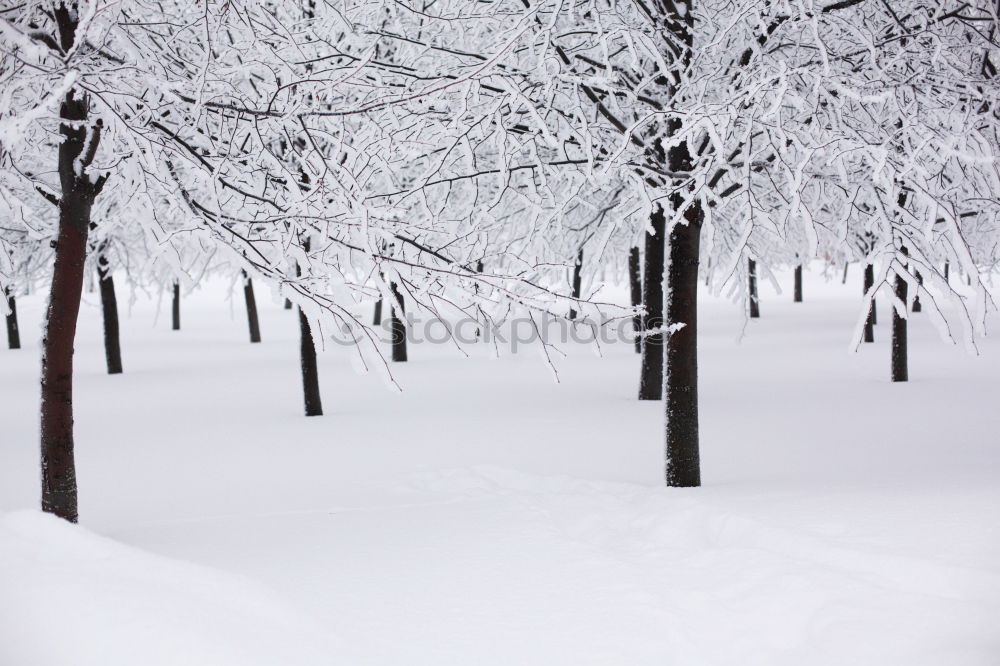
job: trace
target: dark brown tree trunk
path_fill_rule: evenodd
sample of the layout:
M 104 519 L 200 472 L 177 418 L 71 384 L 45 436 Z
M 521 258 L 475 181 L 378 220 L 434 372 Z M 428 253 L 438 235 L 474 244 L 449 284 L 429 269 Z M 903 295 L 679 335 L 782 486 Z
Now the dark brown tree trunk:
M 250 343 L 257 343 L 261 342 L 261 338 L 258 314 L 253 287 L 252 280 L 244 270 L 242 274 L 244 281 L 244 291 L 247 314 L 250 339 Z
M 374 306 L 373 321 L 373 326 L 380 326 L 382 322 L 382 317 L 383 299 L 379 298 L 376 302 Z
M 293 309 L 293 305 L 290 299 L 286 298 L 284 301 L 284 306 L 283 306 L 285 310 L 289 310 Z
M 642 290 L 640 256 L 640 248 L 637 246 L 630 249 L 628 264 L 631 304 L 635 308 L 639 307 L 642 303 Z M 633 317 L 633 331 L 637 336 L 635 340 L 635 349 L 636 353 L 641 353 L 642 346 L 640 337 L 638 337 L 642 330 L 642 316 L 638 314 Z
M 922 305 L 920 301 L 919 292 L 919 287 L 913 301 L 912 308 L 912 312 L 917 313 L 922 312 Z M 918 286 L 922 286 L 923 282 L 922 274 L 918 271 L 915 271 L 915 275 L 917 280 Z
M 643 333 L 639 393 L 639 400 L 658 400 L 662 399 L 664 351 L 665 334 L 661 332 L 651 333 L 663 327 L 664 290 L 663 292 L 666 215 L 661 206 L 655 206 L 650 221 L 653 232 L 645 234 L 642 300 L 645 306 L 642 322 Z
M 581 295 L 582 279 L 581 275 L 583 259 L 583 248 L 581 247 L 578 252 L 578 256 L 574 265 L 572 281 L 572 299 L 579 300 Z M 569 319 L 574 321 L 577 317 L 577 309 L 571 308 L 569 312 Z
M 172 289 L 172 330 L 180 330 L 180 290 L 179 281 L 174 281 Z
M 748 259 L 748 278 L 749 300 L 749 314 L 750 318 L 759 318 L 760 315 L 757 282 L 756 267 L 756 262 L 752 259 Z
M 7 304 L 9 312 L 6 316 L 6 324 L 8 343 L 9 349 L 13 350 L 20 349 L 21 346 L 19 334 L 19 330 L 16 306 L 16 300 L 11 290 L 6 291 L 7 297 Z
M 105 256 L 102 252 L 98 257 L 98 271 L 103 319 L 104 341 L 107 370 L 108 374 L 119 374 L 123 372 L 120 339 L 120 332 L 116 293 L 113 277 L 109 269 L 109 264 Z
M 864 342 L 869 343 L 874 342 L 874 332 L 876 305 L 873 299 L 870 305 L 864 328 Z M 867 264 L 864 271 L 863 294 L 867 295 L 874 284 L 874 266 L 871 264 Z
M 891 377 L 892 382 L 903 382 L 908 381 L 907 326 L 907 321 L 900 313 L 895 303 L 892 310 Z M 895 277 L 895 295 L 905 309 L 908 293 L 908 284 L 898 273 Z M 907 249 L 903 248 L 904 255 Z
M 944 278 L 946 283 L 950 283 L 950 263 L 946 261 L 944 264 Z
M 799 303 L 803 301 L 802 269 L 802 265 L 800 264 L 794 268 L 794 287 L 793 302 Z
M 75 335 L 84 281 L 88 237 L 92 207 L 105 182 L 105 175 L 92 182 L 84 170 L 92 163 L 100 141 L 101 125 L 99 121 L 88 128 L 88 98 L 79 98 L 70 90 L 61 104 L 60 118 L 70 121 L 59 126 L 63 139 L 58 148 L 58 169 L 62 197 L 58 199 L 59 223 L 50 295 L 42 343 L 41 404 L 40 434 L 42 509 L 72 522 L 78 520 L 78 499 L 74 449 L 73 416 L 73 358 Z M 57 25 L 59 42 L 65 53 L 75 45 L 77 15 L 75 7 L 60 4 L 51 9 Z
M 401 296 L 395 283 L 391 283 L 390 286 L 394 299 L 394 303 L 390 308 L 391 353 L 391 359 L 395 362 L 405 362 L 408 360 L 407 355 L 407 350 L 406 329 L 404 323 L 399 315 L 405 315 L 405 307 Z

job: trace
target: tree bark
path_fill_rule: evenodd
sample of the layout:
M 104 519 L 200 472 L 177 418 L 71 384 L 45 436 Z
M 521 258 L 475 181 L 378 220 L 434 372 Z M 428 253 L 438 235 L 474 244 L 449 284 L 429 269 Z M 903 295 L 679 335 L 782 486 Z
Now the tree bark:
M 373 326 L 380 326 L 382 321 L 382 317 L 383 299 L 379 298 L 376 302 L 374 306 L 373 321 Z
M 284 306 L 283 306 L 285 310 L 289 310 L 293 309 L 293 305 L 290 299 L 286 298 L 284 301 Z
M 408 360 L 407 355 L 407 350 L 406 329 L 403 321 L 397 314 L 405 315 L 405 307 L 401 296 L 395 283 L 391 283 L 390 286 L 394 299 L 394 303 L 390 308 L 391 354 L 391 360 L 395 362 L 405 362 Z
M 842 284 L 846 284 L 847 280 L 849 264 L 849 262 L 845 262 L 844 264 L 842 280 Z
M 750 318 L 760 318 L 756 269 L 756 262 L 752 259 L 748 259 L 749 314 Z
M 946 261 L 944 264 L 944 276 L 945 282 L 950 284 L 950 263 Z
M 864 328 L 864 342 L 869 343 L 874 343 L 874 330 L 876 311 L 876 305 L 873 299 L 869 308 Z M 871 264 L 867 264 L 864 271 L 863 294 L 867 294 L 874 284 L 874 266 Z
M 663 324 L 664 293 L 663 289 L 666 215 L 661 206 L 655 206 L 650 221 L 653 233 L 646 233 L 644 245 L 644 264 L 642 287 L 642 299 L 645 306 L 645 312 L 642 319 L 642 329 L 643 333 L 639 393 L 639 400 L 658 400 L 662 399 L 663 379 L 664 347 L 665 337 L 662 332 L 650 333 L 661 328 Z
M 642 303 L 642 289 L 640 259 L 640 248 L 637 246 L 630 249 L 628 263 L 631 305 L 635 308 L 639 307 Z M 636 353 L 641 353 L 642 345 L 641 338 L 637 336 L 642 332 L 642 318 L 641 314 L 636 314 L 633 318 L 633 329 L 636 336 L 634 344 Z
M 12 292 L 8 289 L 6 293 L 9 312 L 6 316 L 6 324 L 8 343 L 9 349 L 14 350 L 21 348 L 19 329 L 16 307 L 16 299 Z
M 78 497 L 74 450 L 73 415 L 73 362 L 74 344 L 84 280 L 87 246 L 92 206 L 107 178 L 103 176 L 92 182 L 85 170 L 92 162 L 100 141 L 101 124 L 99 120 L 88 129 L 89 103 L 87 97 L 77 97 L 72 89 L 65 96 L 60 108 L 60 117 L 68 122 L 61 124 L 59 130 L 63 137 L 58 149 L 58 169 L 62 196 L 57 200 L 59 224 L 50 294 L 42 344 L 40 443 L 41 465 L 41 504 L 43 510 L 72 522 L 78 521 Z M 59 4 L 52 9 L 62 50 L 67 53 L 76 42 L 77 14 L 74 8 Z
M 172 330 L 180 330 L 180 287 L 178 281 L 174 281 L 172 291 Z
M 794 268 L 794 289 L 793 302 L 799 303 L 803 301 L 803 286 L 802 281 L 803 277 L 802 272 L 802 265 L 800 264 Z
M 697 299 L 702 213 L 700 204 L 692 204 L 685 213 L 686 224 L 677 224 L 671 232 L 668 270 L 667 323 L 685 325 L 670 335 L 667 341 L 665 372 L 666 446 L 666 483 L 672 487 L 700 486 L 700 473 L 697 350 Z
M 572 281 L 572 298 L 579 301 L 581 295 L 582 281 L 581 273 L 583 260 L 583 248 L 581 247 L 578 252 L 577 258 L 574 265 Z M 575 320 L 578 314 L 575 308 L 571 308 L 569 312 L 569 320 Z
M 244 269 L 242 273 L 244 281 L 244 292 L 248 321 L 250 340 L 251 343 L 257 343 L 261 342 L 261 338 L 258 313 L 255 298 L 252 281 Z
M 303 384 L 305 416 L 318 416 L 323 414 L 319 385 L 317 355 L 309 321 L 300 307 L 298 311 L 300 327 L 300 353 Z
M 900 313 L 898 307 L 894 304 L 892 310 L 891 378 L 892 382 L 904 382 L 908 380 L 907 320 Z M 895 278 L 895 297 L 906 307 L 908 288 L 907 281 L 897 274 Z M 903 248 L 903 252 L 905 255 L 907 249 Z
M 123 370 L 120 340 L 120 332 L 116 293 L 113 277 L 109 269 L 109 264 L 103 252 L 98 257 L 98 267 L 99 285 L 102 305 L 104 340 L 107 370 L 108 374 L 121 374 Z

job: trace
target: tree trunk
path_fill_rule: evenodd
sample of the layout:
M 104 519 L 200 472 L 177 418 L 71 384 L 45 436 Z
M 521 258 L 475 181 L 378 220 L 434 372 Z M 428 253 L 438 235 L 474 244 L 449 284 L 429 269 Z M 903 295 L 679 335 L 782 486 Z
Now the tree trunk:
M 309 321 L 300 307 L 298 311 L 300 327 L 300 353 L 303 384 L 305 415 L 309 417 L 323 414 L 319 385 L 317 355 Z
M 172 293 L 172 330 L 180 330 L 180 287 L 178 281 L 174 281 Z
M 896 382 L 908 382 L 907 328 L 907 320 L 900 313 L 895 303 L 892 309 L 893 314 L 892 319 L 891 373 L 891 381 Z M 895 278 L 895 294 L 897 299 L 906 306 L 908 287 L 907 281 L 897 274 Z M 906 253 L 905 247 L 902 253 Z
M 286 298 L 284 301 L 284 306 L 283 306 L 285 310 L 289 310 L 293 309 L 293 305 L 290 299 Z
M 848 274 L 849 262 L 845 262 L 844 264 L 842 280 L 842 284 L 846 284 Z
M 583 248 L 581 247 L 578 252 L 578 256 L 574 265 L 572 281 L 572 298 L 579 301 L 581 294 L 582 280 L 581 275 L 583 259 Z M 575 320 L 578 314 L 575 308 L 571 308 L 569 312 L 569 320 Z
M 16 299 L 12 292 L 8 289 L 6 293 L 9 312 L 6 316 L 6 325 L 9 349 L 13 350 L 20 349 L 21 345 L 20 343 L 19 330 L 16 307 Z
M 630 248 L 628 264 L 631 304 L 635 309 L 642 304 L 642 289 L 640 259 L 640 251 L 638 246 Z M 638 337 L 642 330 L 642 315 L 636 314 L 633 318 L 633 328 L 634 332 L 637 336 L 634 342 L 636 353 L 641 353 L 642 345 L 641 337 Z
M 950 263 L 946 261 L 944 264 L 944 276 L 945 282 L 950 284 Z
M 395 302 L 390 308 L 391 354 L 391 360 L 395 362 L 405 362 L 408 360 L 407 355 L 407 350 L 406 329 L 403 321 L 397 314 L 405 315 L 405 308 L 401 296 L 395 283 L 391 283 L 390 286 Z
M 748 259 L 749 314 L 750 318 L 760 318 L 756 270 L 756 262 L 752 259 Z
M 876 305 L 873 299 L 870 305 L 864 328 L 864 342 L 869 343 L 874 343 L 874 330 L 876 311 Z M 867 294 L 874 284 L 874 266 L 871 264 L 867 264 L 864 271 L 863 294 Z
M 248 321 L 250 340 L 251 343 L 259 343 L 261 338 L 258 314 L 253 287 L 252 280 L 244 270 L 242 273 L 244 280 L 244 292 Z
M 799 303 L 803 301 L 802 269 L 802 265 L 800 264 L 794 268 L 794 289 L 793 302 Z
M 645 310 L 642 321 L 643 332 L 639 395 L 639 400 L 660 400 L 662 396 L 663 380 L 664 347 L 665 337 L 662 332 L 650 333 L 662 327 L 664 299 L 663 293 L 666 215 L 661 206 L 655 206 L 650 221 L 654 233 L 646 233 L 644 247 L 644 266 L 642 287 Z
M 380 326 L 382 322 L 382 317 L 383 299 L 379 298 L 376 302 L 374 306 L 373 321 L 373 326 Z
M 692 205 L 685 214 L 687 224 L 677 224 L 671 232 L 668 271 L 667 322 L 671 324 L 684 323 L 683 327 L 670 335 L 667 341 L 665 394 L 666 422 L 666 483 L 672 487 L 700 486 L 697 348 L 697 300 L 701 221 L 701 205 Z
M 98 256 L 98 272 L 103 318 L 104 340 L 107 370 L 108 374 L 120 374 L 123 370 L 120 341 L 119 320 L 115 287 L 107 259 L 103 253 Z
M 915 295 L 912 306 L 912 312 L 917 313 L 922 312 L 922 305 L 920 301 L 919 292 L 919 288 Z M 922 275 L 919 271 L 915 271 L 915 275 L 918 283 L 918 286 L 923 284 L 923 280 Z
M 101 124 L 100 119 L 89 127 L 88 99 L 70 90 L 65 96 L 60 108 L 60 117 L 68 121 L 58 127 L 63 139 L 58 146 L 58 171 L 62 196 L 57 200 L 59 223 L 50 293 L 42 344 L 40 443 L 41 465 L 41 509 L 74 523 L 78 518 L 78 499 L 74 449 L 73 416 L 73 359 L 75 336 L 84 281 L 87 246 L 92 206 L 104 186 L 106 175 L 91 181 L 85 170 L 92 163 L 100 142 Z M 74 7 L 59 3 L 50 10 L 56 22 L 59 41 L 64 52 L 68 52 L 76 43 L 77 13 Z

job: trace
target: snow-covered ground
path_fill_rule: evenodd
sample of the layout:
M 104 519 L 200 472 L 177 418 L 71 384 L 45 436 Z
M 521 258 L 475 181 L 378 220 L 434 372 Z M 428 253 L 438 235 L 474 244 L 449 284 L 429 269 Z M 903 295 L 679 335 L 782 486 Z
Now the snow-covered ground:
M 860 292 L 856 265 L 846 286 L 807 274 L 805 304 L 764 287 L 761 320 L 747 323 L 728 301 L 704 297 L 701 324 L 702 489 L 662 488 L 662 405 L 636 401 L 638 359 L 629 345 L 565 347 L 557 384 L 535 349 L 494 360 L 482 344 L 464 358 L 450 345 L 414 345 L 408 363 L 393 368 L 404 393 L 390 393 L 378 377 L 356 375 L 347 349 L 331 344 L 320 358 L 325 417 L 302 418 L 295 315 L 259 289 L 264 343 L 248 344 L 242 303 L 219 283 L 185 298 L 180 333 L 141 295 L 123 319 L 124 376 L 105 376 L 96 294 L 86 294 L 77 345 L 76 416 L 81 528 L 38 514 L 37 391 L 40 296 L 20 300 L 24 351 L 0 350 L 0 662 L 5 666 L 266 666 L 307 664 L 478 665 L 968 666 L 1000 663 L 1000 341 L 983 340 L 978 358 L 942 342 L 925 315 L 912 315 L 910 383 L 888 382 L 888 310 L 882 305 L 876 343 L 848 354 Z

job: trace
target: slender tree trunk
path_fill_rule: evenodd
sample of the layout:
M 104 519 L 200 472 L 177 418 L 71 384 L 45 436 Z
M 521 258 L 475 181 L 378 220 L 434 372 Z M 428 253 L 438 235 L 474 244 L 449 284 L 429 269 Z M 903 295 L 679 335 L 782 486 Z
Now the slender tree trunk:
M 300 307 L 298 311 L 300 327 L 300 353 L 303 384 L 305 416 L 318 416 L 323 414 L 318 377 L 318 367 L 316 350 L 310 324 L 304 312 Z
M 583 248 L 581 247 L 578 252 L 578 256 L 574 265 L 572 281 L 572 297 L 578 301 L 581 295 L 582 279 L 581 275 L 583 259 Z M 569 312 L 569 320 L 575 320 L 578 314 L 575 308 L 571 308 Z
M 661 332 L 650 333 L 663 327 L 664 293 L 663 289 L 666 215 L 661 206 L 655 206 L 650 221 L 654 233 L 646 233 L 644 242 L 643 299 L 645 310 L 642 322 L 643 336 L 639 390 L 639 400 L 660 400 L 662 396 L 665 335 Z
M 116 293 L 113 277 L 109 269 L 109 264 L 105 256 L 102 252 L 98 257 L 98 272 L 103 318 L 104 340 L 107 370 L 108 374 L 119 374 L 123 372 L 120 339 L 119 320 Z
M 907 320 L 900 313 L 895 303 L 892 312 L 891 381 L 896 382 L 904 382 L 908 380 Z M 908 294 L 908 285 L 905 279 L 897 274 L 895 278 L 895 296 L 905 306 Z M 903 248 L 903 254 L 907 250 Z
M 864 342 L 869 343 L 874 343 L 874 332 L 876 305 L 873 299 L 870 305 L 864 328 Z M 867 264 L 864 271 L 863 294 L 867 294 L 874 284 L 874 266 L 871 264 Z
M 298 312 L 300 328 L 300 355 L 303 386 L 305 413 L 306 417 L 323 415 L 319 384 L 317 356 L 313 337 L 309 321 L 300 306 Z M 302 242 L 303 251 L 308 254 L 311 245 L 308 238 Z M 301 276 L 301 267 L 296 263 L 296 275 Z
M 383 299 L 379 298 L 376 302 L 374 306 L 373 321 L 373 326 L 380 326 L 382 322 L 382 317 Z
M 289 310 L 293 309 L 293 305 L 290 299 L 286 298 L 284 301 L 284 306 L 283 306 L 285 310 Z
M 756 269 L 756 262 L 752 259 L 748 259 L 749 314 L 750 318 L 759 318 L 760 316 Z
M 6 293 L 9 312 L 6 316 L 6 324 L 8 343 L 9 349 L 13 350 L 20 349 L 21 347 L 15 297 L 9 288 Z
M 915 294 L 912 306 L 912 312 L 917 313 L 922 312 L 922 305 L 920 301 L 919 292 L 919 288 Z M 918 283 L 918 286 L 923 284 L 923 280 L 922 275 L 919 271 L 915 271 L 915 275 Z
M 803 302 L 802 265 L 800 264 L 794 268 L 794 289 L 793 302 L 799 303 Z
M 406 328 L 400 315 L 405 315 L 405 308 L 401 296 L 395 283 L 391 283 L 390 286 L 395 302 L 390 308 L 391 354 L 392 361 L 397 362 L 404 362 L 408 361 L 407 354 Z
M 700 248 L 701 212 L 700 204 L 690 206 L 685 215 L 687 224 L 677 224 L 672 231 L 670 239 L 670 256 L 668 266 L 667 322 L 671 324 L 684 323 L 683 327 L 670 335 L 667 341 L 665 379 L 666 439 L 666 483 L 672 487 L 700 486 L 700 474 L 697 351 L 697 297 Z
M 842 284 L 846 284 L 847 280 L 849 264 L 849 262 L 845 262 L 844 265 L 842 279 Z
M 180 330 L 180 287 L 178 281 L 174 281 L 172 291 L 172 330 Z
M 950 264 L 947 260 L 944 264 L 944 276 L 945 282 L 950 284 Z
M 252 280 L 244 270 L 242 274 L 244 281 L 244 291 L 247 314 L 250 339 L 250 343 L 257 343 L 261 342 L 261 338 L 258 313 L 253 287 Z
M 642 303 L 642 289 L 640 259 L 640 250 L 637 246 L 630 249 L 628 263 L 631 305 L 638 308 Z M 633 317 L 633 329 L 637 336 L 634 343 L 636 353 L 641 353 L 642 345 L 641 339 L 638 335 L 642 330 L 642 316 L 638 314 Z

